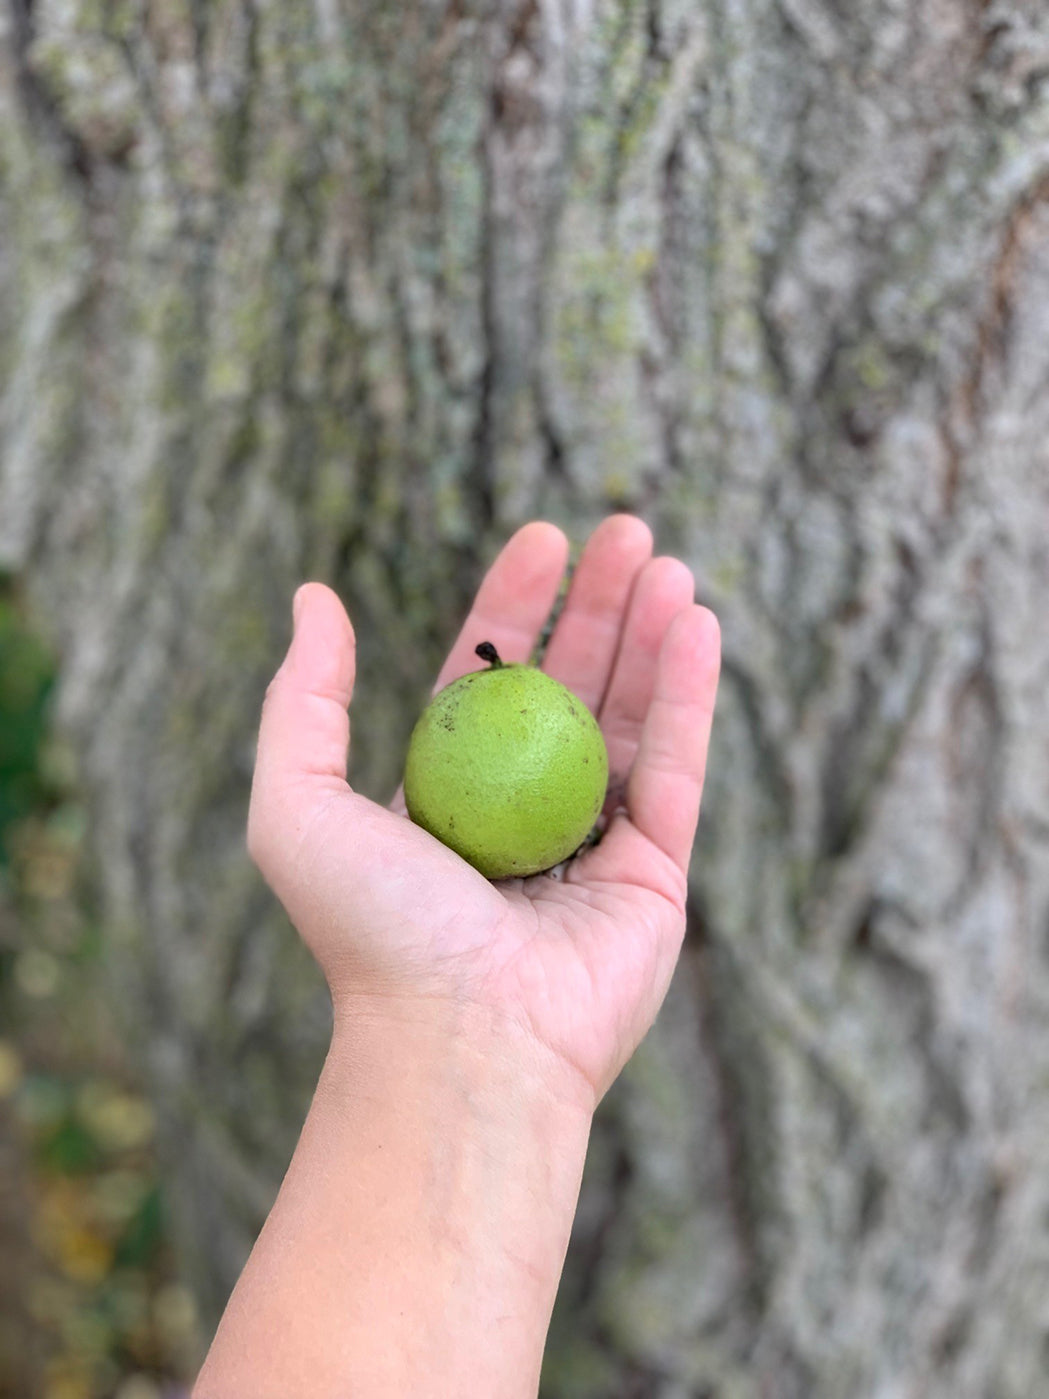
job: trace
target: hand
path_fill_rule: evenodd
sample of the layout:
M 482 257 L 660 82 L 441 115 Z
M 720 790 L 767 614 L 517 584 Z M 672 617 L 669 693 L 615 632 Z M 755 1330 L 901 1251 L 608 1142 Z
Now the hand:
M 681 562 L 651 558 L 651 536 L 640 520 L 616 516 L 600 526 L 586 547 L 544 663 L 598 714 L 611 755 L 610 822 L 600 843 L 566 865 L 563 880 L 546 875 L 492 884 L 397 810 L 386 810 L 352 791 L 345 782 L 355 641 L 343 607 L 328 588 L 309 583 L 296 594 L 294 642 L 266 697 L 249 819 L 249 848 L 328 977 L 336 1032 L 296 1151 L 272 1211 L 231 1298 L 194 1391 L 195 1399 L 295 1399 L 423 1393 L 435 1399 L 478 1393 L 535 1399 L 543 1346 L 571 1227 L 594 1106 L 651 1023 L 669 983 L 684 928 L 687 865 L 697 815 L 718 667 L 718 625 L 693 599 L 693 580 Z M 439 687 L 476 666 L 474 646 L 489 639 L 506 660 L 527 660 L 559 588 L 568 552 L 564 536 L 550 524 L 531 524 L 512 538 L 491 569 L 437 683 Z
M 352 791 L 345 781 L 356 649 L 352 627 L 337 595 L 319 583 L 306 584 L 295 594 L 295 638 L 265 698 L 249 820 L 249 849 L 329 979 L 337 1025 L 352 1017 L 470 1027 L 514 1059 L 535 1066 L 553 1088 L 592 1110 L 651 1024 L 669 985 L 684 931 L 688 864 L 698 813 L 719 665 L 719 633 L 714 615 L 693 603 L 694 581 L 684 563 L 653 557 L 650 530 L 636 517 L 616 516 L 603 521 L 586 544 L 543 666 L 584 700 L 599 719 L 611 760 L 607 828 L 600 843 L 568 863 L 560 880 L 547 874 L 493 884 L 406 817 L 400 800 L 389 810 Z M 527 661 L 558 592 L 567 560 L 567 540 L 550 524 L 532 522 L 512 537 L 492 566 L 437 681 L 436 689 L 478 666 L 473 647 L 491 640 L 505 661 Z

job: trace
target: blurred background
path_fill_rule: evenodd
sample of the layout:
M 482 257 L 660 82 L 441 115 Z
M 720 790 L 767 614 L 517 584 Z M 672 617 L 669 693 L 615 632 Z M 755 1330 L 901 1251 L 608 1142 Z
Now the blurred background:
M 104 978 L 106 923 L 91 912 L 80 876 L 87 810 L 74 780 L 75 763 L 48 726 L 48 703 L 55 683 L 55 659 L 26 622 L 22 603 L 10 581 L 0 584 L 0 1258 L 0 1393 L 7 1397 L 120 1395 L 124 1399 L 154 1399 L 159 1394 L 185 1392 L 162 1381 L 189 1375 L 199 1344 L 194 1296 L 179 1276 L 167 1234 L 161 1175 L 154 1144 L 154 1116 L 133 1054 L 114 1024 Z
M 244 855 L 243 829 L 260 697 L 287 644 L 294 586 L 321 577 L 346 599 L 361 642 L 352 780 L 383 800 L 394 790 L 408 730 L 488 560 L 520 522 L 550 517 L 579 542 L 607 512 L 633 510 L 689 565 L 723 625 L 725 664 L 682 963 L 660 1020 L 600 1111 L 544 1372 L 543 1399 L 1026 1399 L 1049 1394 L 1049 629 L 1049 15 L 1040 0 L 493 0 L 4 0 L 0 28 L 0 1393 L 13 1399 L 172 1399 L 183 1395 L 291 1154 L 327 1038 L 325 988 Z

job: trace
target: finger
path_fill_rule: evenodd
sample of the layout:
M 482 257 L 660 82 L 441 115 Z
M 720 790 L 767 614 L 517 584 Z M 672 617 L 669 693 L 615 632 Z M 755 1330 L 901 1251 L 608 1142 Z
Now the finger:
M 554 629 L 543 663 L 543 669 L 562 682 L 597 714 L 615 661 L 627 606 L 637 575 L 651 555 L 653 538 L 648 527 L 640 518 L 618 514 L 603 521 L 589 538 L 574 574 L 564 609 Z
M 547 522 L 530 522 L 515 533 L 502 549 L 482 581 L 472 608 L 437 678 L 435 692 L 462 675 L 481 667 L 474 648 L 483 641 L 491 641 L 504 661 L 527 661 L 556 600 L 567 564 L 568 542 L 561 529 Z
M 652 560 L 642 569 L 632 595 L 623 636 L 612 677 L 599 716 L 609 755 L 610 791 L 621 793 L 636 756 L 643 725 L 653 697 L 659 652 L 668 628 L 676 615 L 687 609 L 694 601 L 695 584 L 691 570 L 678 559 L 662 557 Z
M 698 818 L 720 662 L 720 635 L 717 620 L 709 610 L 694 604 L 676 616 L 668 628 L 660 650 L 653 695 L 641 733 L 637 754 L 628 782 L 626 803 L 632 825 L 674 862 L 682 872 L 686 872 Z
M 355 640 L 351 623 L 338 597 L 321 583 L 307 583 L 297 591 L 293 605 L 295 620 L 293 639 L 283 663 L 268 688 L 263 706 L 248 822 L 248 843 L 251 856 L 279 894 L 314 817 L 339 793 L 347 793 L 346 769 L 350 731 L 348 709 L 355 679 Z

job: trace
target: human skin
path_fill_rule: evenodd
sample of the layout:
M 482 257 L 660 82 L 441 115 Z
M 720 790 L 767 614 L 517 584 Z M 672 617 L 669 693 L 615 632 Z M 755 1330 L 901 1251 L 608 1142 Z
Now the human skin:
M 687 867 L 697 820 L 719 667 L 719 631 L 713 615 L 695 604 L 692 574 L 679 560 L 652 557 L 651 532 L 634 516 L 612 516 L 595 529 L 582 555 L 543 664 L 597 714 L 609 750 L 610 782 L 603 839 L 553 875 L 492 883 L 407 818 L 400 796 L 387 810 L 351 790 L 346 781 L 354 658 L 353 628 L 334 592 L 313 582 L 296 593 L 293 643 L 265 698 L 248 826 L 248 849 L 326 975 L 335 1012 L 331 1048 L 282 1189 L 227 1307 L 194 1390 L 194 1399 L 296 1399 L 491 1396 L 534 1399 L 549 1320 L 573 1220 L 592 1115 L 598 1102 L 650 1026 L 668 987 L 684 933 Z M 537 521 L 516 532 L 492 565 L 434 689 L 477 667 L 474 646 L 490 640 L 506 661 L 527 661 L 560 587 L 569 548 L 560 529 Z

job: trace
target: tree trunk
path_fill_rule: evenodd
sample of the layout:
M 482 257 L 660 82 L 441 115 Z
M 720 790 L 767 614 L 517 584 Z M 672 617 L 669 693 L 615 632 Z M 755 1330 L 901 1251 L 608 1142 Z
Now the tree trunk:
M 76 742 L 90 808 L 102 908 L 124 1014 L 156 1095 L 185 1264 L 211 1318 L 223 1303 L 292 1148 L 327 1030 L 324 989 L 243 854 L 242 831 L 260 696 L 287 643 L 290 592 L 306 575 L 329 579 L 347 600 L 362 640 L 353 776 L 377 797 L 393 788 L 408 726 L 488 556 L 518 522 L 542 514 L 581 534 L 610 508 L 637 510 L 692 566 L 724 625 L 726 668 L 693 885 L 694 929 L 663 1016 L 600 1113 L 543 1386 L 548 1399 L 1032 1399 L 1049 1367 L 1049 747 L 1043 725 L 1049 666 L 1049 13 L 1037 0 L 494 0 L 210 0 L 8 0 L 0 72 L 0 563 L 23 572 L 64 660 L 61 721 Z

